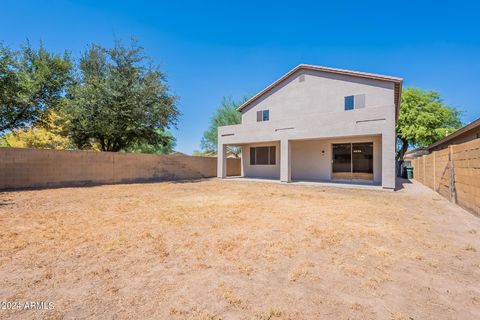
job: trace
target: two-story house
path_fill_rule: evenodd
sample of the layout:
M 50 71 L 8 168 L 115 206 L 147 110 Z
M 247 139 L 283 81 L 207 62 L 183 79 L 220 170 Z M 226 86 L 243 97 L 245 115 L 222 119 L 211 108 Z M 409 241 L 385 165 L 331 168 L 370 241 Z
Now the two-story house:
M 242 177 L 278 179 L 284 182 L 297 181 L 337 181 L 379 185 L 386 189 L 395 189 L 395 165 L 396 136 L 395 127 L 399 109 L 402 85 L 402 78 L 309 65 L 299 65 L 244 103 L 237 109 L 242 115 L 242 124 L 220 127 L 218 131 L 218 177 L 226 178 L 226 146 L 240 146 L 242 150 Z

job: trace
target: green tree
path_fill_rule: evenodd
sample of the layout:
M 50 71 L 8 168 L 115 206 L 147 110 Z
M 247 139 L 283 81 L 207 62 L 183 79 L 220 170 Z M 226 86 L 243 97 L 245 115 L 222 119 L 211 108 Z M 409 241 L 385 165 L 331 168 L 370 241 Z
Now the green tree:
M 135 41 L 128 47 L 117 41 L 112 49 L 107 49 L 97 45 L 92 45 L 81 57 L 79 67 L 79 74 L 68 92 L 69 135 L 77 147 L 81 149 L 87 149 L 99 144 L 101 151 L 111 151 L 115 152 L 144 145 L 163 146 L 170 144 L 167 140 L 174 138 L 159 133 L 176 124 L 180 113 L 176 106 L 176 97 L 170 94 L 166 83 L 165 76 L 157 66 L 152 66 L 143 54 L 143 49 Z
M 200 150 L 194 150 L 192 154 L 192 156 L 207 157 L 215 157 L 217 156 L 216 153 L 202 151 Z
M 463 125 L 459 118 L 461 112 L 452 107 L 445 105 L 441 98 L 439 93 L 434 91 L 425 91 L 415 88 L 406 88 L 402 93 L 402 95 L 399 118 L 397 122 L 397 133 L 398 147 L 396 159 L 403 162 L 403 156 L 409 147 L 424 147 L 430 145 L 455 131 Z
M 127 148 L 122 151 L 128 152 L 135 153 L 162 154 L 167 154 L 173 152 L 176 144 L 173 136 L 171 132 L 167 131 L 163 131 L 157 128 L 157 133 L 159 136 L 159 140 L 160 142 L 156 144 L 152 144 L 144 142 L 137 142 L 131 145 Z
M 241 115 L 236 109 L 249 99 L 246 97 L 237 102 L 230 97 L 224 97 L 220 105 L 211 119 L 210 125 L 208 129 L 204 133 L 201 142 L 201 148 L 206 154 L 210 153 L 217 154 L 218 136 L 218 127 L 228 125 L 241 124 Z M 240 153 L 240 149 L 235 147 L 229 147 L 227 151 L 232 154 L 238 157 Z
M 59 107 L 64 103 L 65 90 L 71 78 L 72 64 L 68 54 L 58 55 L 48 52 L 41 43 L 38 49 L 31 48 L 29 42 L 18 51 L 14 51 L 0 43 L 0 133 L 10 130 L 28 127 L 40 123 L 48 110 Z

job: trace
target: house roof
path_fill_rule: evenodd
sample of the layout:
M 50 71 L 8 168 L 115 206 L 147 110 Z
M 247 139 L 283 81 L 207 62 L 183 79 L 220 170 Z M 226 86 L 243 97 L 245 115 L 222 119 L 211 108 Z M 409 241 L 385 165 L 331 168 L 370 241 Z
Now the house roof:
M 429 153 L 426 147 L 420 147 L 415 149 L 407 151 L 404 156 L 404 159 L 413 159 Z
M 263 90 L 258 93 L 241 105 L 241 106 L 236 110 L 240 112 L 247 107 L 257 100 L 261 97 L 269 92 L 288 78 L 297 71 L 302 70 L 308 70 L 325 72 L 329 73 L 345 75 L 362 78 L 372 79 L 390 82 L 394 82 L 396 114 L 398 116 L 400 101 L 401 92 L 403 79 L 401 78 L 383 75 L 340 69 L 321 66 L 310 65 L 306 64 L 300 64 L 278 79 L 270 85 Z
M 480 128 L 480 118 L 476 120 L 461 128 L 449 135 L 442 139 L 427 147 L 428 150 L 430 150 L 455 138 L 464 133 L 473 129 Z

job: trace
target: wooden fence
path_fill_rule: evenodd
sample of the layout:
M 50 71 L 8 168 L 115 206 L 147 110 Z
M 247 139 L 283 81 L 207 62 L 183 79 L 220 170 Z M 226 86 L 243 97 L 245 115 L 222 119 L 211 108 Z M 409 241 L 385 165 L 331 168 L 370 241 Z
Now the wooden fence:
M 452 145 L 447 148 L 415 159 L 411 162 L 414 168 L 414 179 L 432 189 L 453 202 L 454 202 L 480 216 L 480 139 L 476 139 L 462 144 Z

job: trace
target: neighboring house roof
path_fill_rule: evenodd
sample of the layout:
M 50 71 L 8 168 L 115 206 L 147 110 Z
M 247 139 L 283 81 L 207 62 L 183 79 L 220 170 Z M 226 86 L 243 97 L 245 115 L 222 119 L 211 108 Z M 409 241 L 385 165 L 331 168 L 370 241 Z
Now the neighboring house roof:
M 171 151 L 173 152 L 169 153 L 169 155 L 175 155 L 184 156 L 188 156 L 188 155 L 182 152 L 176 151 Z
M 440 140 L 429 146 L 426 149 L 430 150 L 442 144 L 447 143 L 451 140 L 459 136 L 464 133 L 477 128 L 480 128 L 480 118 L 463 127 L 459 129 L 453 133 Z
M 404 160 L 409 160 L 414 159 L 421 156 L 425 155 L 429 153 L 427 149 L 423 147 L 420 147 L 406 152 L 404 156 Z
M 237 111 L 241 112 L 242 110 L 250 105 L 261 97 L 266 94 L 289 77 L 296 72 L 300 70 L 308 70 L 324 72 L 345 75 L 356 77 L 379 80 L 383 81 L 392 82 L 395 84 L 395 100 L 396 112 L 397 116 L 398 116 L 403 79 L 395 77 L 383 75 L 360 72 L 342 69 L 333 68 L 321 66 L 310 65 L 304 64 L 300 64 L 291 70 L 273 83 L 238 107 Z

